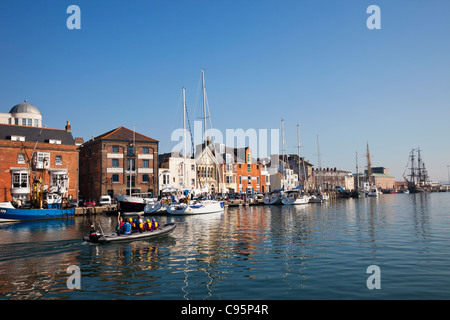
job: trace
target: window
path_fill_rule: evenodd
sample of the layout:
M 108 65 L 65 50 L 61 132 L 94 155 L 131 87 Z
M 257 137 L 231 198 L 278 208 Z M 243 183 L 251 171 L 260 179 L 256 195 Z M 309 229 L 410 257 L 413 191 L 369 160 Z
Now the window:
M 143 154 L 149 154 L 149 147 L 143 147 Z
M 148 174 L 143 174 L 142 178 L 142 182 L 144 182 L 144 183 L 149 181 L 148 176 Z
M 247 162 L 250 162 L 251 161 L 250 154 L 251 153 L 247 153 Z
M 12 188 L 27 188 L 28 186 L 28 174 L 25 172 L 20 172 L 16 173 L 13 173 L 12 176 Z
M 15 118 L 15 125 L 19 125 L 19 119 L 17 118 Z
M 229 184 L 233 183 L 233 176 L 231 175 L 226 175 L 226 183 Z
M 127 159 L 127 171 L 135 171 L 135 159 Z
M 239 184 L 242 184 L 242 176 L 239 176 Z
M 113 146 L 112 149 L 112 153 L 119 153 L 119 147 L 117 146 Z
M 64 164 L 62 162 L 62 156 L 60 155 L 56 155 L 55 158 L 55 165 L 60 165 Z
M 12 141 L 25 141 L 25 136 L 20 136 L 12 135 L 11 138 Z
M 112 159 L 112 167 L 115 168 L 119 167 L 119 159 Z
M 34 119 L 34 126 L 37 127 L 38 127 L 38 120 L 36 119 Z
M 50 157 L 50 153 L 42 152 L 37 152 L 36 164 L 36 168 L 40 169 L 49 167 Z
M 112 177 L 112 182 L 119 182 L 119 175 L 117 174 L 113 174 Z
M 163 173 L 162 177 L 163 181 L 163 185 L 165 185 L 169 184 L 169 173 Z
M 26 126 L 27 122 L 27 119 L 23 118 L 22 121 L 22 125 L 25 126 Z
M 28 126 L 32 126 L 32 119 L 27 119 L 27 124 Z
M 25 164 L 25 155 L 20 153 L 19 155 L 18 153 L 17 162 L 19 164 Z
M 52 144 L 61 144 L 62 140 L 53 139 L 49 139 L 49 143 Z
M 143 168 L 149 168 L 149 160 L 144 159 L 143 162 Z
M 135 176 L 131 176 L 131 187 L 135 187 Z M 127 187 L 130 187 L 130 176 L 127 176 Z
M 195 165 L 193 164 L 192 163 L 191 168 L 192 171 L 195 170 Z
M 251 172 L 251 164 L 248 164 L 247 167 L 247 171 L 250 172 Z
M 128 146 L 127 149 L 127 155 L 130 156 L 134 156 L 134 147 L 132 146 Z

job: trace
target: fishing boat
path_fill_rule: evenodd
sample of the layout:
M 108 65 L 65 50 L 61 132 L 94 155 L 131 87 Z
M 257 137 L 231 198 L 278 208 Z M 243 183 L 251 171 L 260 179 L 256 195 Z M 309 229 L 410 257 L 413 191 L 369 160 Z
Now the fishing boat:
M 368 197 L 377 197 L 381 194 L 380 193 L 377 187 L 372 185 L 369 190 L 368 195 Z
M 89 234 L 83 237 L 83 240 L 89 242 L 102 244 L 107 243 L 127 241 L 133 240 L 146 239 L 153 238 L 169 234 L 176 228 L 176 224 L 172 223 L 169 223 L 155 230 L 140 232 L 133 233 L 129 235 L 121 234 L 116 232 L 112 233 L 104 233 L 100 230 L 92 229 Z
M 305 204 L 309 203 L 309 197 L 301 194 L 299 191 L 296 190 L 286 191 L 285 193 L 281 200 L 284 205 L 292 205 Z
M 74 217 L 75 212 L 75 208 L 59 209 L 61 208 L 43 209 L 39 209 L 27 208 L 23 209 L 19 208 L 4 207 L 0 207 L 0 222 L 12 222 L 32 220 L 54 219 L 63 218 L 67 218 Z

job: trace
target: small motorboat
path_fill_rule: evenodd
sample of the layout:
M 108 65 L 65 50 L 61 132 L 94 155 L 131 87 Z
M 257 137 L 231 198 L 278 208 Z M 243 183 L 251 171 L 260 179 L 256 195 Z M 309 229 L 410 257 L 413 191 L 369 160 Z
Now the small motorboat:
M 165 235 L 171 233 L 175 229 L 176 225 L 175 223 L 169 223 L 155 230 L 139 232 L 136 232 L 129 235 L 121 234 L 116 232 L 112 233 L 104 233 L 100 230 L 92 229 L 89 234 L 83 237 L 83 240 L 88 242 L 101 244 L 106 243 L 126 241 L 157 237 Z

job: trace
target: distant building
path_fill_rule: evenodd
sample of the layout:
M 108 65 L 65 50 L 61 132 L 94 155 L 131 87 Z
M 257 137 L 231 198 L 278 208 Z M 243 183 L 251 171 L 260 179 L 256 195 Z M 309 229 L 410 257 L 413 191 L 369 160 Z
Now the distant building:
M 395 177 L 389 174 L 390 173 L 389 169 L 388 169 L 384 167 L 373 167 L 371 168 L 372 174 L 370 183 L 375 185 L 376 187 L 384 190 L 393 189 L 395 188 Z M 364 174 L 360 175 L 360 183 L 367 181 L 367 176 L 368 172 L 369 171 L 365 170 Z
M 323 168 L 322 170 L 316 169 L 313 173 L 313 178 L 315 182 L 316 187 L 320 187 L 324 190 L 330 190 L 330 191 L 335 189 L 335 187 L 340 187 L 344 188 L 350 184 L 345 180 L 347 180 L 346 176 L 351 175 L 351 171 L 341 170 L 334 168 Z
M 166 153 L 158 156 L 159 187 L 159 192 L 170 189 L 196 189 L 196 173 L 195 162 L 193 158 L 189 157 L 184 158 L 180 153 Z
M 122 126 L 103 134 L 83 143 L 80 147 L 80 196 L 85 200 L 93 200 L 98 201 L 101 195 L 109 194 L 112 198 L 117 195 L 148 193 L 152 196 L 158 195 L 158 176 L 157 172 L 158 164 L 158 141 L 149 137 L 133 131 Z
M 42 114 L 36 107 L 26 102 L 13 107 L 9 114 L 0 114 L 0 162 L 0 202 L 15 200 L 29 200 L 31 189 L 32 178 L 41 178 L 44 186 L 44 192 L 53 190 L 56 186 L 63 195 L 69 199 L 76 199 L 78 195 L 78 151 L 68 121 L 65 129 L 42 128 Z

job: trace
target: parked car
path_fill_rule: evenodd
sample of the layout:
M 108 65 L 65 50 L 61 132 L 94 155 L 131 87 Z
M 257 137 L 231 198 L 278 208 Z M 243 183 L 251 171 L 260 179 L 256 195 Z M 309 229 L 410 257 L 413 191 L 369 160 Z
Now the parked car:
M 84 202 L 83 205 L 85 207 L 95 207 L 96 205 L 96 203 L 97 202 L 88 200 Z
M 99 204 L 100 206 L 105 205 L 111 205 L 112 201 L 111 202 L 111 197 L 108 195 L 102 195 L 99 200 Z

